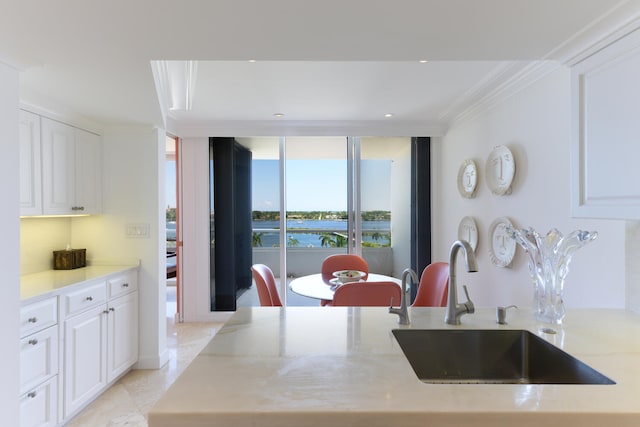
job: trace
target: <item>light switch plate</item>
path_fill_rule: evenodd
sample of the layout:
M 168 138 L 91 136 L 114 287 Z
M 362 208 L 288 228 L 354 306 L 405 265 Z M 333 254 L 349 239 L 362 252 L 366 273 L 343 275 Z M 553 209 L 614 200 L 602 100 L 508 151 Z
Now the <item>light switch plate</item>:
M 125 236 L 128 238 L 150 238 L 150 224 L 127 224 L 125 227 Z

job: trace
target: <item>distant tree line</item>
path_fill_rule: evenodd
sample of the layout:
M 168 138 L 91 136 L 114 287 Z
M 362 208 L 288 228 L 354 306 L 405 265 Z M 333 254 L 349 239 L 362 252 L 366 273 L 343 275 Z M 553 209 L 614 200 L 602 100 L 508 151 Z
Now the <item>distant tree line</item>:
M 347 211 L 290 211 L 286 214 L 288 219 L 305 220 L 316 220 L 320 219 L 325 220 L 346 220 L 348 217 Z M 390 221 L 391 215 L 390 211 L 375 210 L 371 211 L 366 211 L 362 212 L 362 219 L 365 221 Z M 251 212 L 253 221 L 276 221 L 280 220 L 280 211 L 259 211 L 255 210 Z

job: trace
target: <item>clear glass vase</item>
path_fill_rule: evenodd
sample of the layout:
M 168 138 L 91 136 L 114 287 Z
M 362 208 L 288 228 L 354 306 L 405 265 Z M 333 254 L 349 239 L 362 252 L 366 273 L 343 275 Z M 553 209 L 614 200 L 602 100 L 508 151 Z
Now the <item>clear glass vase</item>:
M 556 229 L 550 230 L 546 236 L 541 236 L 532 228 L 518 230 L 512 227 L 507 227 L 507 233 L 512 238 L 525 250 L 529 258 L 529 268 L 534 287 L 534 310 L 536 319 L 541 322 L 555 324 L 561 324 L 565 314 L 563 295 L 564 282 L 567 274 L 572 255 L 579 248 L 594 240 L 597 236 L 597 232 L 591 231 L 576 230 L 565 237 Z

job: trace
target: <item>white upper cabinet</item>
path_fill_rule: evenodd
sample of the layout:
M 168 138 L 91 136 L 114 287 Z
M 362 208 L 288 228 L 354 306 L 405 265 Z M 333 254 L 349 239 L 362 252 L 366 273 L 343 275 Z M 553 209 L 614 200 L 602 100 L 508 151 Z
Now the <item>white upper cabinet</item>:
M 101 160 L 102 156 L 101 143 L 101 139 L 98 135 L 76 128 L 75 133 L 76 142 L 75 147 L 75 166 L 76 172 L 75 181 L 75 205 L 82 209 L 81 213 L 90 214 L 97 214 L 102 212 L 102 175 Z
M 572 216 L 579 217 L 619 219 L 640 219 L 640 169 L 638 161 L 640 157 L 640 86 L 637 81 L 640 74 L 640 29 L 598 51 L 572 68 L 572 122 L 571 198 Z
M 42 158 L 43 192 L 43 214 L 64 214 L 75 213 L 72 209 L 75 205 L 75 186 L 74 182 L 75 176 L 75 133 L 73 127 L 42 117 Z
M 101 150 L 100 137 L 96 135 L 47 118 L 42 117 L 41 121 L 42 149 L 42 172 L 43 214 L 48 215 L 83 214 L 95 214 L 101 212 Z
M 42 215 L 42 188 L 41 165 L 41 145 L 40 122 L 40 116 L 26 111 L 20 110 L 20 126 L 19 131 L 20 141 L 20 215 Z

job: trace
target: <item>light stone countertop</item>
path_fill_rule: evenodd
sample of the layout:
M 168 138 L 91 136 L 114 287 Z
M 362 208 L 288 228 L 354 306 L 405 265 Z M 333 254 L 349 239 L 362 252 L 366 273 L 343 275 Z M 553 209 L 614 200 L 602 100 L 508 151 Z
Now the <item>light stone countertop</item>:
M 477 309 L 475 314 L 465 315 L 460 326 L 445 325 L 443 308 L 410 308 L 412 328 L 457 329 L 527 329 L 548 340 L 615 381 L 616 385 L 427 384 L 418 380 L 390 330 L 399 327 L 397 317 L 381 307 L 354 308 L 338 307 L 256 307 L 239 309 L 152 409 L 149 415 L 149 427 L 250 426 L 296 427 L 313 426 L 472 426 L 565 427 L 640 426 L 640 315 L 622 310 L 596 309 L 568 310 L 563 327 L 555 326 L 556 335 L 544 334 L 529 310 L 508 310 L 508 325 L 496 325 L 494 308 Z
M 121 265 L 95 265 L 69 270 L 50 270 L 21 276 L 20 285 L 20 298 L 23 305 L 41 300 L 56 295 L 61 292 L 70 290 L 74 286 L 82 286 L 85 282 L 97 279 L 104 278 L 132 269 L 138 268 L 138 265 L 126 264 Z

